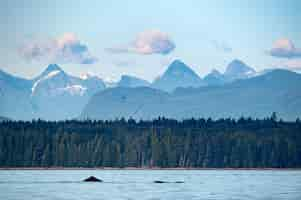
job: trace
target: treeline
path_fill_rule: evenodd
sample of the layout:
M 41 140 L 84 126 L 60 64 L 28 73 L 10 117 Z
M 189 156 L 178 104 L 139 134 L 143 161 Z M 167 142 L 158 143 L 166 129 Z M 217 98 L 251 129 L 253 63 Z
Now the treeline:
M 133 167 L 176 167 L 255 168 L 269 167 L 282 168 L 292 168 L 301 167 L 301 123 L 299 119 L 294 122 L 284 122 L 276 120 L 276 116 L 262 120 L 248 118 L 211 120 L 213 119 L 192 119 L 180 121 L 162 118 L 151 121 L 139 121 L 122 119 L 113 121 L 78 121 L 74 120 L 70 121 L 50 122 L 39 120 L 28 122 L 22 122 L 6 121 L 0 122 L 0 167 Z

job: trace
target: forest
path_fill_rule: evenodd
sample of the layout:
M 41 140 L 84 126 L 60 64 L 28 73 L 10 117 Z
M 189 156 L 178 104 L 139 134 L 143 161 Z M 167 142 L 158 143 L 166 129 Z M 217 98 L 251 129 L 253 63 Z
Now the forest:
M 26 121 L 0 121 L 0 167 L 111 167 L 122 168 L 126 167 L 161 168 L 301 168 L 301 123 L 299 119 L 293 122 L 279 121 L 274 113 L 272 116 L 261 120 L 249 118 L 231 119 L 190 119 L 179 121 L 162 117 L 152 120 L 144 120 L 136 121 L 132 119 L 118 119 L 111 121 L 99 121 L 87 120 L 83 121 L 73 120 L 52 122 L 40 120 Z

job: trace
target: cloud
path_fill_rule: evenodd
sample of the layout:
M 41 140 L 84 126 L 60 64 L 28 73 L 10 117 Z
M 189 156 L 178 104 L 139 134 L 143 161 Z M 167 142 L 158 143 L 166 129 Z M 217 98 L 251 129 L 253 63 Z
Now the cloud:
M 217 40 L 212 40 L 211 42 L 214 47 L 219 51 L 226 53 L 230 53 L 232 52 L 232 48 L 230 46 L 223 42 L 215 41 Z
M 62 37 L 56 38 L 39 39 L 35 38 L 30 40 L 24 43 L 22 47 L 19 50 L 20 55 L 26 59 L 30 61 L 45 61 L 54 63 L 65 63 L 88 64 L 92 64 L 97 62 L 97 58 L 92 56 L 89 51 L 87 46 L 79 41 L 75 34 L 71 33 L 66 33 L 61 36 Z
M 166 55 L 173 51 L 175 48 L 175 44 L 171 39 L 168 34 L 162 32 L 158 30 L 148 30 L 138 34 L 133 42 L 132 42 L 128 45 L 110 48 L 108 48 L 105 50 L 111 53 L 133 53 L 145 55 L 154 54 L 159 54 Z
M 274 42 L 273 46 L 268 52 L 268 54 L 274 57 L 285 58 L 291 59 L 292 58 L 301 58 L 301 49 L 295 47 L 292 41 L 288 40 L 290 39 L 282 38 L 284 39 L 280 39 Z

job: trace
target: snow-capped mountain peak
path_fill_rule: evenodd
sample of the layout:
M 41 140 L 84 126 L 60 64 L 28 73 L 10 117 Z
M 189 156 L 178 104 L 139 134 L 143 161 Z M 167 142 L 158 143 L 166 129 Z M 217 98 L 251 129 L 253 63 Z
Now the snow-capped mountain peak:
M 227 79 L 233 80 L 237 79 L 241 79 L 246 78 L 253 76 L 256 72 L 254 69 L 247 65 L 243 62 L 237 59 L 235 59 L 228 65 L 224 74 Z
M 174 60 L 168 67 L 168 68 L 161 77 L 158 78 L 153 82 L 152 87 L 166 91 L 170 92 L 177 88 L 178 87 L 184 87 L 182 88 L 189 87 L 199 87 L 203 85 L 204 85 L 204 83 L 200 77 L 188 66 L 186 64 L 179 60 Z
M 45 76 L 50 73 L 55 72 L 53 71 L 65 72 L 56 64 L 51 64 L 47 66 L 47 68 L 36 78 L 38 79 Z
M 86 74 L 80 78 L 80 77 L 73 76 L 67 73 L 56 64 L 51 64 L 38 76 L 31 81 L 31 90 L 30 101 L 33 108 L 33 116 L 36 117 L 45 116 L 46 112 L 49 119 L 59 119 L 69 117 L 75 117 L 82 110 L 84 106 L 87 102 L 90 97 L 99 91 L 103 90 L 105 86 L 102 80 L 96 76 L 95 76 L 90 73 Z

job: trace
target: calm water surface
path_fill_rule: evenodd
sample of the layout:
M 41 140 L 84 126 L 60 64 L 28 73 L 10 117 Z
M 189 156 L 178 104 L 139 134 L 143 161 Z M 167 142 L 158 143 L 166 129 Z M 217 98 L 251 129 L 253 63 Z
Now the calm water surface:
M 0 170 L 0 200 L 81 200 L 90 199 L 94 200 L 111 199 L 116 200 L 120 199 L 133 200 L 151 200 L 164 199 L 168 200 L 199 199 L 234 199 L 241 200 L 246 199 L 251 200 L 262 199 L 266 200 L 273 199 L 288 199 L 301 200 L 301 171 L 288 171 L 268 170 L 264 171 L 250 170 Z M 89 183 L 81 182 L 81 180 L 91 175 L 95 176 L 103 180 L 103 183 Z M 161 184 L 153 183 L 154 180 L 160 180 L 172 182 L 179 181 L 184 181 L 184 183 L 167 183 Z

